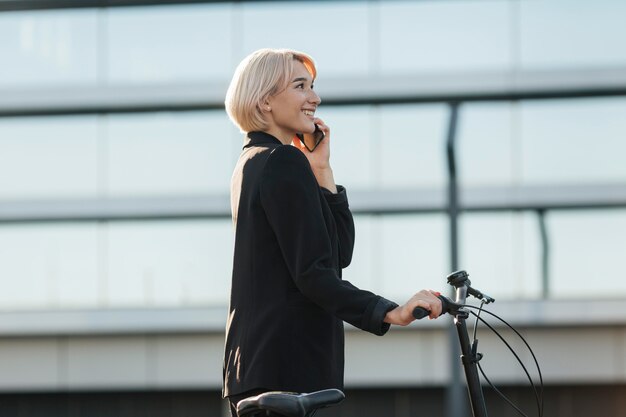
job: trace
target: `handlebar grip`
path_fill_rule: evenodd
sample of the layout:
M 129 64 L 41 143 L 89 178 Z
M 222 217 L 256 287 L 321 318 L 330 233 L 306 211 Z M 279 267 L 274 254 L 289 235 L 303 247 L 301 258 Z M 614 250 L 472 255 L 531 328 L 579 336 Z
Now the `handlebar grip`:
M 421 319 L 429 315 L 430 313 L 430 311 L 422 307 L 417 307 L 413 310 L 412 314 L 415 319 Z
M 441 315 L 448 313 L 451 313 L 453 304 L 455 305 L 452 301 L 443 295 L 438 296 L 442 303 L 442 311 Z M 429 315 L 430 311 L 422 307 L 416 307 L 412 313 L 414 318 L 418 320 L 423 318 Z

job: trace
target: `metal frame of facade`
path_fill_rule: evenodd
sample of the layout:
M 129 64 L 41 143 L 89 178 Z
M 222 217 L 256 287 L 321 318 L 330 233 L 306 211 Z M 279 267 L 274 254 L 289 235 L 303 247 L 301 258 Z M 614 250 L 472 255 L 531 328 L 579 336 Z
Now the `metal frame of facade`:
M 488 71 L 464 73 L 462 77 L 457 74 L 419 74 L 409 73 L 390 76 L 372 76 L 329 77 L 319 81 L 316 89 L 324 99 L 324 106 L 342 106 L 417 103 L 463 103 L 479 101 L 506 101 L 595 97 L 626 96 L 626 67 L 585 70 Z M 102 86 L 65 86 L 53 87 L 0 89 L 0 117 L 18 117 L 22 116 L 171 111 L 223 109 L 224 96 L 228 86 L 228 80 L 207 81 L 205 82 L 132 85 L 118 84 Z
M 241 3 L 248 2 L 252 3 L 256 0 L 179 0 L 181 1 L 173 0 L 0 0 L 0 12 L 15 11 L 38 10 L 68 9 L 91 8 L 133 7 L 140 6 L 177 5 L 208 3 Z M 298 1 L 302 2 L 307 0 L 271 0 L 274 1 Z M 328 0 L 316 0 L 319 1 L 330 1 Z
M 67 9 L 111 7 L 150 6 L 174 4 L 178 3 L 174 0 L 81 0 L 0 0 L 0 11 L 4 12 L 11 11 L 42 10 Z M 183 3 L 187 4 L 198 3 L 210 3 L 206 0 L 185 0 Z M 211 1 L 209 2 L 217 3 L 217 1 Z
M 0 225 L 8 223 L 122 221 L 180 219 L 230 219 L 230 204 L 229 195 L 212 195 L 167 197 L 121 197 L 86 199 L 36 200 L 0 201 Z M 459 209 L 465 212 L 526 211 L 539 211 L 626 208 L 626 184 L 599 184 L 594 186 L 582 185 L 553 187 L 549 186 L 521 186 L 513 188 L 503 187 L 462 188 L 458 194 Z M 355 214 L 376 215 L 386 214 L 441 213 L 449 210 L 446 201 L 447 191 L 443 189 L 406 188 L 402 189 L 366 191 L 350 190 L 351 211 Z
M 202 307 L 198 306 L 181 308 L 124 308 L 76 309 L 41 311 L 26 311 L 4 312 L 0 314 L 0 334 L 3 338 L 14 337 L 81 336 L 92 335 L 167 334 L 219 333 L 224 331 L 224 320 L 227 315 L 227 307 Z M 489 311 L 507 317 L 508 323 L 521 328 L 569 328 L 595 326 L 600 322 L 605 326 L 624 326 L 626 322 L 626 313 L 623 300 L 610 299 L 606 300 L 586 300 L 584 314 L 572 314 L 573 311 L 581 311 L 579 300 L 517 300 L 499 301 L 489 307 Z M 440 329 L 449 327 L 450 323 L 443 320 L 421 322 L 414 325 L 422 329 Z M 398 327 L 396 331 L 410 331 L 412 326 L 404 328 Z M 356 330 L 352 325 L 346 325 L 346 330 Z M 505 326 L 494 322 L 494 326 L 500 328 Z

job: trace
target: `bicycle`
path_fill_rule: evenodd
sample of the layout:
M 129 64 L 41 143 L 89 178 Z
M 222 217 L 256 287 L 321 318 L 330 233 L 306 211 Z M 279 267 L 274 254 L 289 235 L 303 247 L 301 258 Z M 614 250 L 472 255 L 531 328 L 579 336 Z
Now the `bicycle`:
M 514 355 L 526 374 L 534 392 L 537 403 L 539 417 L 543 417 L 543 380 L 538 362 L 534 353 L 520 333 L 504 320 L 483 308 L 483 305 L 493 303 L 495 299 L 472 287 L 466 271 L 461 270 L 448 275 L 447 281 L 455 290 L 455 302 L 444 296 L 439 296 L 442 302 L 442 314 L 447 313 L 454 317 L 454 324 L 457 330 L 461 351 L 461 361 L 464 367 L 471 409 L 473 417 L 487 417 L 487 411 L 479 375 L 479 370 L 488 385 L 521 415 L 527 415 L 514 404 L 491 383 L 479 363 L 483 355 L 477 351 L 477 333 L 478 321 L 484 324 L 498 336 Z M 339 404 L 345 397 L 344 393 L 336 388 L 301 394 L 282 392 L 268 392 L 241 400 L 237 405 L 238 417 L 256 417 L 274 415 L 285 417 L 311 417 L 320 409 Z M 498 319 L 517 334 L 529 350 L 533 358 L 539 375 L 540 387 L 539 392 L 526 368 L 517 354 L 498 332 L 480 316 L 482 311 Z M 471 344 L 466 323 L 471 314 L 476 318 L 473 332 L 473 340 Z M 429 315 L 429 311 L 418 306 L 413 312 L 415 319 L 421 319 Z M 465 304 L 468 294 L 482 301 L 480 307 Z M 477 313 L 467 309 L 477 309 Z

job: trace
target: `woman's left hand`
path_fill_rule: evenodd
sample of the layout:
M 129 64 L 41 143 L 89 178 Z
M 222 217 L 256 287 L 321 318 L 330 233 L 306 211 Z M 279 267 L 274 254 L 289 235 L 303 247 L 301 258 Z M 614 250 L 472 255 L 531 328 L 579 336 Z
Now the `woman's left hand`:
M 421 307 L 429 311 L 429 318 L 434 319 L 438 317 L 442 314 L 442 302 L 438 297 L 440 293 L 430 290 L 421 290 L 412 297 L 403 305 L 397 307 L 386 314 L 384 321 L 391 324 L 405 326 L 414 321 L 413 312 L 416 307 Z

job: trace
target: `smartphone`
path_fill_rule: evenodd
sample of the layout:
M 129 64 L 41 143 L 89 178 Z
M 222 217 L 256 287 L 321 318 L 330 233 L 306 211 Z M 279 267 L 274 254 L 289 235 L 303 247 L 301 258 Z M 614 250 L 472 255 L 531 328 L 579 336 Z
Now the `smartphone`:
M 306 148 L 309 152 L 313 152 L 319 144 L 325 137 L 325 133 L 321 130 L 317 124 L 315 126 L 315 131 L 311 134 L 306 134 L 298 133 L 297 135 Z

